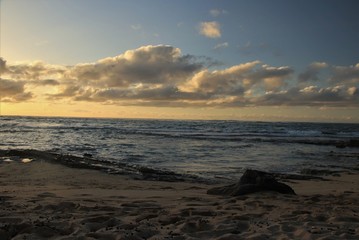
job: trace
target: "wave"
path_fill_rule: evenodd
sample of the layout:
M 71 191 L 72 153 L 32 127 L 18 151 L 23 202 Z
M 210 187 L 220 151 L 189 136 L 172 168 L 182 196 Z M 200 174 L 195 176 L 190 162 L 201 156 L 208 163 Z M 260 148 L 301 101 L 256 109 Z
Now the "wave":
M 87 136 L 93 136 L 93 140 L 97 139 L 101 140 L 121 138 L 127 138 L 131 136 L 135 138 L 139 136 L 150 137 L 162 139 L 183 139 L 203 141 L 217 141 L 240 142 L 265 142 L 288 143 L 299 143 L 323 145 L 335 145 L 339 142 L 346 142 L 352 139 L 359 139 L 359 132 L 341 132 L 331 133 L 314 130 L 308 130 L 304 131 L 300 130 L 292 130 L 280 132 L 267 132 L 269 131 L 235 133 L 221 132 L 193 132 L 177 130 L 171 131 L 155 131 L 151 129 L 146 130 L 138 129 L 128 129 L 112 127 L 92 127 L 52 126 L 50 129 L 47 125 L 46 129 L 33 127 L 31 128 L 10 128 L 0 129 L 0 133 L 13 134 L 32 134 L 39 133 L 40 130 L 46 130 L 54 136 L 62 137 L 67 134 L 73 134 Z

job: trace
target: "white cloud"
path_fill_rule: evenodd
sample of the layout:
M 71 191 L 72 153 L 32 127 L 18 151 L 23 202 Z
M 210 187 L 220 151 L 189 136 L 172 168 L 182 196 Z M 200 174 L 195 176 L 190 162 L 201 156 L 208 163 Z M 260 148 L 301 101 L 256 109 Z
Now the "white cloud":
M 209 12 L 211 16 L 216 17 L 217 17 L 223 14 L 227 14 L 227 11 L 219 9 L 211 9 Z
M 352 96 L 357 95 L 359 94 L 359 91 L 357 87 L 350 87 L 347 89 L 347 93 Z
M 210 22 L 201 22 L 199 28 L 199 30 L 200 34 L 209 38 L 217 38 L 221 37 L 221 34 L 220 25 L 218 22 L 214 21 Z
M 140 24 L 133 24 L 132 26 L 131 24 L 131 28 L 136 31 L 142 30 L 142 25 Z
M 220 43 L 216 45 L 215 45 L 214 49 L 216 50 L 226 48 L 229 46 L 228 42 L 223 42 L 225 43 Z
M 298 91 L 300 92 L 303 93 L 309 93 L 318 92 L 318 87 L 316 86 L 309 86 L 302 89 Z
M 190 80 L 180 87 L 184 90 L 194 92 L 204 92 L 216 95 L 233 95 L 244 94 L 245 91 L 256 89 L 260 91 L 279 89 L 283 86 L 285 79 L 289 77 L 293 70 L 288 67 L 271 67 L 266 65 L 258 66 L 260 63 L 259 61 L 249 62 L 250 63 L 241 64 L 219 71 L 212 71 L 204 70 L 199 72 Z
M 68 73 L 70 77 L 80 80 L 81 82 L 102 87 L 130 87 L 135 84 L 141 83 L 150 84 L 176 83 L 201 68 L 202 68 L 202 64 L 194 61 L 194 57 L 181 55 L 180 49 L 171 46 L 160 45 L 156 46 L 146 46 L 133 50 L 127 51 L 123 54 L 113 57 L 102 59 L 95 63 L 81 64 L 74 66 Z

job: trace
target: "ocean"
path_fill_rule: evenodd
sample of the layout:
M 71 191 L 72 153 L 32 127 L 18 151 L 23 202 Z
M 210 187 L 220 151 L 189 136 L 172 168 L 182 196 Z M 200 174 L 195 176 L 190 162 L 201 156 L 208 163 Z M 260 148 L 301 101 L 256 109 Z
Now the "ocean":
M 33 149 L 77 156 L 90 155 L 103 165 L 117 163 L 123 163 L 133 166 L 144 166 L 156 169 L 165 170 L 194 175 L 209 179 L 220 179 L 227 180 L 238 179 L 246 168 L 282 173 L 298 173 L 304 169 L 313 168 L 321 168 L 344 169 L 359 165 L 359 147 L 343 147 L 351 141 L 359 141 L 359 124 L 319 123 L 269 122 L 165 120 L 65 118 L 33 117 L 17 117 L 1 116 L 0 121 L 0 149 Z

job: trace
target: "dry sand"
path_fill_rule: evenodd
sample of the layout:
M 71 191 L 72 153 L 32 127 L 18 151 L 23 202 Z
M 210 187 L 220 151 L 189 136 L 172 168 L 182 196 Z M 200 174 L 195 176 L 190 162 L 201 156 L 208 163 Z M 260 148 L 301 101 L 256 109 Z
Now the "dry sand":
M 338 177 L 330 177 L 331 181 L 306 181 L 286 182 L 297 192 L 296 196 L 266 192 L 237 197 L 227 197 L 207 195 L 206 191 L 213 186 L 191 183 L 178 183 L 134 180 L 124 176 L 112 175 L 93 170 L 76 169 L 43 161 L 24 162 L 0 162 L 0 239 L 172 239 L 326 239 L 359 239 L 359 175 L 346 173 Z

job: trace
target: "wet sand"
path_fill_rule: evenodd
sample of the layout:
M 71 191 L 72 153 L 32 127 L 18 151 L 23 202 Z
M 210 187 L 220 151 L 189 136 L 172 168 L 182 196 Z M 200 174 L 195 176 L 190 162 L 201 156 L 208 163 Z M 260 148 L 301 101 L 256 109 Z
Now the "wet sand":
M 97 170 L 73 168 L 41 158 L 25 163 L 20 160 L 27 156 L 21 156 L 18 161 L 5 161 L 3 157 L 0 166 L 0 239 L 177 239 L 327 239 L 359 239 L 359 172 L 346 172 L 336 176 L 326 176 L 326 180 L 289 180 L 285 182 L 294 189 L 297 195 L 287 195 L 270 192 L 262 192 L 236 197 L 207 195 L 206 191 L 214 186 L 202 183 L 135 180 L 131 176 L 107 174 Z

